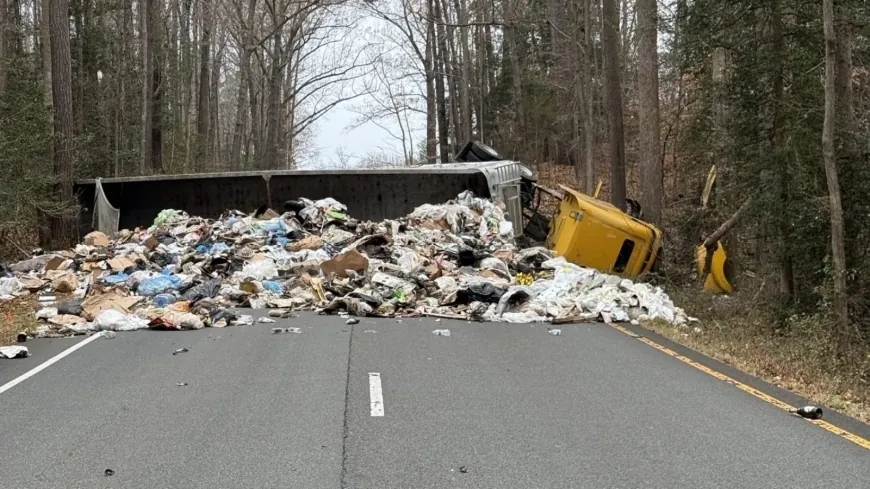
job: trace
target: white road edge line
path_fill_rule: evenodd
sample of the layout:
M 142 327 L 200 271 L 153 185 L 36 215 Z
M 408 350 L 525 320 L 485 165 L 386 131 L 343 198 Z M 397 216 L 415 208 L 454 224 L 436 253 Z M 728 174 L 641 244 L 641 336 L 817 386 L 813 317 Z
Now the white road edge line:
M 369 373 L 370 400 L 371 412 L 371 417 L 384 417 L 384 406 L 382 388 L 380 373 Z
M 27 372 L 0 387 L 0 394 L 1 394 L 31 377 L 45 369 L 77 350 L 83 347 L 89 343 L 99 338 L 103 337 L 103 333 L 97 333 L 77 343 L 63 351 L 41 364 Z

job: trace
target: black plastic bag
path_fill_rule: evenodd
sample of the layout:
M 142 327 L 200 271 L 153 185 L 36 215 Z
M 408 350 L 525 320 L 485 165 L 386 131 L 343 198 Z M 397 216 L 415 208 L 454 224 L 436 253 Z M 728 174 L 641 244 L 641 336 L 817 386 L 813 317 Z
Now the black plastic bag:
M 488 282 L 480 282 L 468 286 L 467 288 L 457 291 L 457 303 L 464 304 L 468 304 L 476 301 L 488 303 L 498 303 L 499 299 L 506 293 L 506 289 L 495 286 Z
M 213 298 L 218 294 L 221 284 L 221 279 L 217 278 L 204 282 L 189 289 L 182 295 L 182 300 L 189 301 L 192 303 L 204 298 Z
M 73 300 L 63 304 L 57 306 L 58 314 L 66 314 L 78 316 L 82 314 L 83 311 L 82 306 L 82 300 Z

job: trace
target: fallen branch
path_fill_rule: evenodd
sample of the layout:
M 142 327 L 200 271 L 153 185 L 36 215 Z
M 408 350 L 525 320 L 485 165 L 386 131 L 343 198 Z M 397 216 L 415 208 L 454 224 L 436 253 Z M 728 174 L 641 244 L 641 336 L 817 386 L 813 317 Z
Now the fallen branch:
M 717 242 L 735 226 L 741 215 L 751 204 L 753 200 L 753 196 L 749 196 L 732 216 L 721 225 L 712 233 L 705 238 L 702 243 L 708 250 L 714 247 Z
M 564 199 L 564 194 L 560 192 L 546 187 L 541 185 L 536 184 L 536 187 L 545 193 L 560 200 Z

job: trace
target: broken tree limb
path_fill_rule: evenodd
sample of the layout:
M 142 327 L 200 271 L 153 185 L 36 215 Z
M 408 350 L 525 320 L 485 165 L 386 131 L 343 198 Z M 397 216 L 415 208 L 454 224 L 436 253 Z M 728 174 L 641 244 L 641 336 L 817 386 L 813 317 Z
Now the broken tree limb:
M 752 195 L 744 201 L 734 214 L 721 225 L 712 233 L 705 238 L 702 244 L 709 250 L 735 226 L 741 215 L 751 204 L 753 200 Z
M 535 186 L 543 192 L 551 196 L 560 200 L 564 199 L 564 195 L 563 193 L 553 189 L 540 185 L 536 184 Z
M 749 196 L 732 215 L 732 216 L 719 226 L 714 232 L 709 235 L 702 241 L 702 245 L 706 250 L 706 255 L 702 272 L 698 278 L 703 282 L 710 272 L 714 252 L 717 244 L 737 223 L 741 215 L 751 204 L 753 200 L 753 196 Z

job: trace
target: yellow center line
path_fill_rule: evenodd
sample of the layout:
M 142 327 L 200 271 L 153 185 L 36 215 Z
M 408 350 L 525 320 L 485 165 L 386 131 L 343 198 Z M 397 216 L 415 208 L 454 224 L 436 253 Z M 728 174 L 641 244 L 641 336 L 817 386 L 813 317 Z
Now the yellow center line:
M 734 386 L 768 403 L 787 411 L 796 410 L 794 406 L 780 400 L 699 363 L 649 339 L 641 336 L 637 338 L 642 342 L 705 373 Z M 870 451 L 870 441 L 822 420 L 806 420 L 830 432 L 854 443 Z M 629 336 L 636 337 L 637 335 L 620 325 L 611 323 L 610 326 Z

